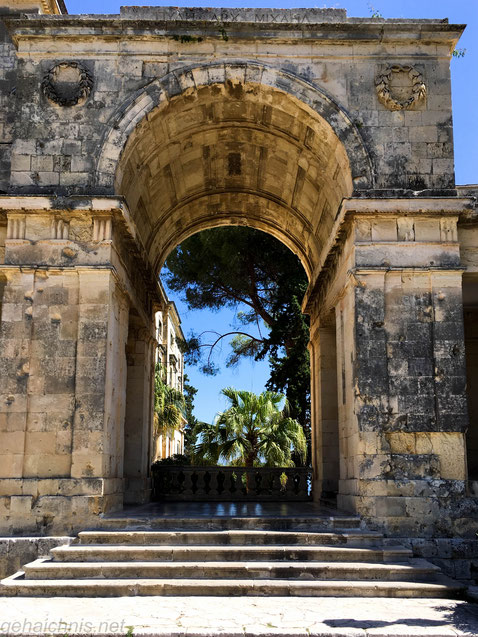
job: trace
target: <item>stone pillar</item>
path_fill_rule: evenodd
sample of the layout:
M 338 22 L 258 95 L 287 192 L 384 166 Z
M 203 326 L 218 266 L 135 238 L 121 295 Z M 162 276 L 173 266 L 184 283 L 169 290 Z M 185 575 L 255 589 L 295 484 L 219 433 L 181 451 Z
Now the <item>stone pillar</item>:
M 339 389 L 339 420 L 343 456 L 338 501 L 340 506 L 360 513 L 392 534 L 415 535 L 437 531 L 452 532 L 451 518 L 457 518 L 457 497 L 464 495 L 466 472 L 464 432 L 467 426 L 465 363 L 460 261 L 456 236 L 456 219 L 429 214 L 424 218 L 376 218 L 354 220 L 354 268 L 350 270 L 336 311 L 340 345 L 338 349 Z
M 323 470 L 323 496 L 327 498 L 333 498 L 338 491 L 339 469 L 339 439 L 338 424 L 337 379 L 336 332 L 334 323 L 320 328 L 321 355 L 320 353 L 321 393 L 320 399 L 321 403 Z
M 154 372 L 154 342 L 149 332 L 144 326 L 139 316 L 132 314 L 130 318 L 126 352 L 127 364 L 124 467 L 125 487 L 124 502 L 128 504 L 139 504 L 149 501 L 151 493 L 150 474 L 150 468 L 152 452 L 153 382 Z
M 465 350 L 467 381 L 467 392 L 469 416 L 469 426 L 466 434 L 468 486 L 470 495 L 478 497 L 478 250 L 478 221 L 475 207 L 463 215 L 458 226 L 458 238 L 460 246 L 460 255 L 465 271 L 463 277 L 463 290 Z M 478 188 L 463 188 L 466 193 L 475 195 L 475 203 L 478 192 Z
M 319 384 L 319 369 L 318 356 L 319 352 L 318 333 L 315 317 L 311 315 L 310 328 L 310 339 L 308 347 L 310 356 L 311 374 L 311 459 L 313 473 L 312 490 L 312 496 L 315 502 L 320 501 L 322 493 L 322 455 L 320 442 L 321 438 L 320 425 L 320 414 L 318 406 Z
M 129 306 L 124 292 L 110 269 L 79 272 L 78 338 L 77 342 L 74 433 L 72 451 L 72 477 L 80 478 L 89 475 L 100 476 L 108 480 L 121 481 L 123 473 L 123 426 L 125 410 L 126 361 L 125 350 L 127 335 Z M 121 485 L 117 484 L 115 488 L 120 498 Z M 121 503 L 121 499 L 114 504 L 117 508 Z
M 123 392 L 125 373 L 124 349 L 128 307 L 110 270 L 91 271 L 13 268 L 6 271 L 8 282 L 5 288 L 0 337 L 2 392 L 0 402 L 2 499 L 8 528 L 52 531 L 58 516 L 66 527 L 80 518 L 121 505 L 122 450 L 122 409 L 114 395 Z
M 467 457 L 468 477 L 470 481 L 476 482 L 478 479 L 478 308 L 474 307 L 467 307 L 465 311 L 465 334 L 466 356 L 467 380 L 467 392 L 469 412 L 469 427 L 467 433 Z
M 312 455 L 314 474 L 313 495 L 315 500 L 334 500 L 338 491 L 339 469 L 339 445 L 337 391 L 337 366 L 335 317 L 330 316 L 325 319 L 311 316 L 311 342 L 309 348 L 311 356 L 311 379 Z
M 125 419 L 127 371 L 126 352 L 130 307 L 134 301 L 145 325 L 153 304 L 130 249 L 125 249 L 125 230 L 120 221 L 113 223 L 112 212 L 99 214 L 98 208 L 111 206 L 119 216 L 121 212 L 109 201 L 89 202 L 87 210 L 83 199 L 79 210 L 58 211 L 46 197 L 26 201 L 11 199 L 11 207 L 36 206 L 30 213 L 7 212 L 8 224 L 4 263 L 0 265 L 2 295 L 0 335 L 0 533 L 69 533 L 94 523 L 97 514 L 122 508 L 123 500 L 124 427 Z M 142 351 L 139 339 L 134 348 L 149 371 L 143 379 L 142 392 L 137 398 L 147 412 L 151 407 L 151 345 Z M 151 418 L 143 418 L 141 437 L 146 441 Z M 147 474 L 148 451 L 142 448 L 142 475 Z

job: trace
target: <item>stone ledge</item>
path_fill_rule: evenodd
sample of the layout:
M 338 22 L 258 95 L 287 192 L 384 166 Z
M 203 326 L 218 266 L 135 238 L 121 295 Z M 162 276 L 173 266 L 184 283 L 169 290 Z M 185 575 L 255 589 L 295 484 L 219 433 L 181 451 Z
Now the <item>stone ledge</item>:
M 33 496 L 36 498 L 40 496 L 61 494 L 69 496 L 88 495 L 106 495 L 121 492 L 122 488 L 122 479 L 109 478 L 1 478 L 0 483 L 0 496 Z
M 160 37 L 169 38 L 172 31 L 197 29 L 212 38 L 223 39 L 221 29 L 228 28 L 228 35 L 238 38 L 256 37 L 260 33 L 264 39 L 286 38 L 323 42 L 362 42 L 367 41 L 384 43 L 393 42 L 416 44 L 433 43 L 446 44 L 454 49 L 466 25 L 462 24 L 451 24 L 442 20 L 347 18 L 344 10 L 336 9 L 222 9 L 162 7 L 122 7 L 122 14 L 95 14 L 54 16 L 36 15 L 4 18 L 4 22 L 15 44 L 36 37 L 39 28 L 48 36 L 63 35 L 67 29 L 69 41 L 85 38 L 85 28 L 90 30 L 99 42 L 106 37 L 123 39 L 127 30 L 128 37 L 140 37 L 143 41 L 147 38 L 156 40 Z
M 399 543 L 403 546 L 412 550 L 414 556 L 426 559 L 440 567 L 447 576 L 469 583 L 478 583 L 478 539 L 464 538 L 437 538 L 423 537 L 411 538 L 395 537 L 384 540 L 385 545 L 393 546 Z

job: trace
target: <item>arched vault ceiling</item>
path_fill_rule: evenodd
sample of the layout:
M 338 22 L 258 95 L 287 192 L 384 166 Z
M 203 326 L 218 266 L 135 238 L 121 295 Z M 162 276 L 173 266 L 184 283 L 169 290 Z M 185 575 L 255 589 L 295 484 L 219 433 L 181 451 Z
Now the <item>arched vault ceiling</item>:
M 187 236 L 206 228 L 230 223 L 249 225 L 269 232 L 284 242 L 299 256 L 309 276 L 313 276 L 318 266 L 320 251 L 330 232 L 337 209 L 343 197 L 351 195 L 353 187 L 349 162 L 344 148 L 328 123 L 308 107 L 286 93 L 264 85 L 230 83 L 207 86 L 177 97 L 151 111 L 131 134 L 121 157 L 116 174 L 116 190 L 125 196 L 152 264 L 159 269 L 170 250 Z

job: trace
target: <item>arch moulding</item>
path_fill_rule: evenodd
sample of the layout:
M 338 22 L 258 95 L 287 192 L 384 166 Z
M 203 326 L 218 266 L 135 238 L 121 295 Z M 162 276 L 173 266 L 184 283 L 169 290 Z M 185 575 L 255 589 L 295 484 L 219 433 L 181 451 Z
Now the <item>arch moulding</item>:
M 96 169 L 95 184 L 98 189 L 114 191 L 116 169 L 123 150 L 130 135 L 138 124 L 154 109 L 180 95 L 195 92 L 202 87 L 217 84 L 243 84 L 250 83 L 279 90 L 289 95 L 308 107 L 312 113 L 318 115 L 328 123 L 345 148 L 350 164 L 354 190 L 363 190 L 373 188 L 374 179 L 371 159 L 359 131 L 344 109 L 321 88 L 289 72 L 253 62 L 232 62 L 230 63 L 215 63 L 186 67 L 172 71 L 160 78 L 156 79 L 135 93 L 119 107 L 109 122 L 102 143 Z

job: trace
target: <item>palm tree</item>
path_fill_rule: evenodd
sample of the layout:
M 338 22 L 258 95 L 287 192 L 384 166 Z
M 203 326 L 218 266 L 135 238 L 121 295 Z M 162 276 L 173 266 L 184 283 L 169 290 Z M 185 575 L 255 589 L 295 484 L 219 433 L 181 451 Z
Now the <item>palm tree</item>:
M 160 366 L 157 365 L 155 371 L 154 411 L 154 416 L 155 434 L 158 435 L 177 430 L 185 423 L 185 409 L 186 407 L 184 395 L 179 391 L 167 385 L 162 379 Z
M 270 391 L 265 391 L 258 395 L 248 391 L 241 391 L 230 387 L 222 390 L 222 394 L 228 398 L 231 404 L 225 411 L 219 413 L 214 424 L 199 423 L 198 430 L 201 440 L 196 449 L 196 456 L 213 464 L 223 461 L 230 465 L 251 467 L 263 464 L 267 466 L 286 467 L 294 466 L 291 453 L 295 451 L 304 459 L 306 455 L 306 439 L 303 429 L 295 419 L 290 418 L 288 404 L 284 395 Z

